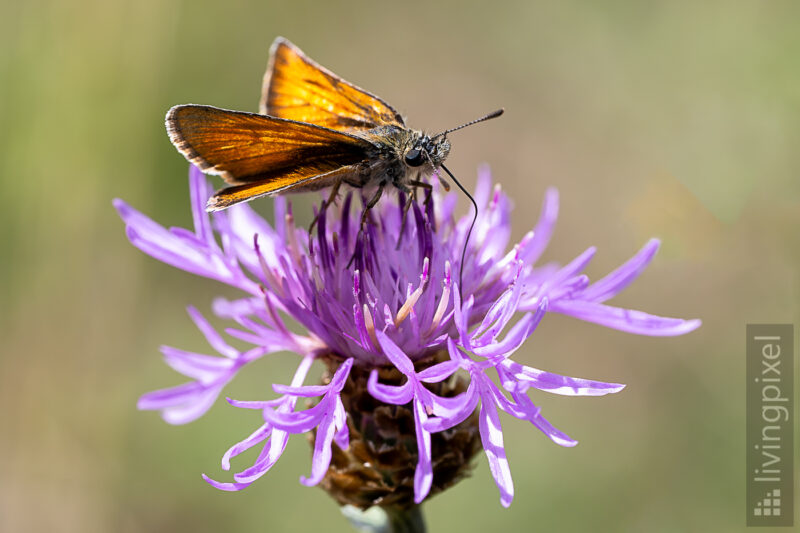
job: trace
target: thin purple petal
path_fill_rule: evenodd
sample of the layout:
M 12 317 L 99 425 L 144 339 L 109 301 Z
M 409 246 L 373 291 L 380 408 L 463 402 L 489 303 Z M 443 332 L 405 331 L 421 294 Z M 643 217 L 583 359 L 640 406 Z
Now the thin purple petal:
M 479 426 L 481 439 L 489 464 L 492 475 L 500 492 L 502 505 L 507 508 L 513 500 L 514 491 L 509 464 L 505 452 L 502 429 L 497 411 L 488 393 L 481 393 L 482 399 L 479 417 Z
M 415 470 L 414 483 L 414 501 L 418 504 L 423 501 L 430 491 L 433 479 L 433 471 L 431 455 L 431 434 L 424 428 L 424 424 L 428 417 L 423 406 L 419 401 L 414 401 L 415 421 L 415 426 L 418 454 L 418 462 Z
M 651 239 L 640 251 L 624 264 L 600 280 L 594 283 L 581 293 L 581 299 L 590 301 L 603 302 L 613 297 L 629 285 L 632 281 L 636 279 L 649 264 L 655 255 L 660 245 L 659 239 Z
M 592 302 L 562 300 L 551 303 L 551 310 L 557 312 L 614 329 L 636 334 L 652 336 L 674 336 L 686 334 L 696 329 L 701 325 L 701 321 L 696 319 L 688 320 L 656 316 L 639 311 L 614 307 Z

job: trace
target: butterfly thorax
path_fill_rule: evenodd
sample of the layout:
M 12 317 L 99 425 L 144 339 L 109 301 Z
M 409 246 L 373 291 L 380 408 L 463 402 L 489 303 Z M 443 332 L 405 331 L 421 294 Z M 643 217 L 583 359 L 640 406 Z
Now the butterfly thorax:
M 429 177 L 448 155 L 450 150 L 450 142 L 443 136 L 432 137 L 421 131 L 408 129 L 392 125 L 386 125 L 356 134 L 373 144 L 374 152 L 369 154 L 371 162 L 364 178 L 364 185 L 371 184 L 389 183 L 404 191 L 408 189 L 411 182 Z

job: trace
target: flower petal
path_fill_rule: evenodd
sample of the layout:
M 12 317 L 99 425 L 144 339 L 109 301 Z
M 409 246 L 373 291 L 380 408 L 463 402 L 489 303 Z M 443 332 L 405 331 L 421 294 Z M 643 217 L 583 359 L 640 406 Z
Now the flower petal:
M 548 245 L 553 234 L 558 215 L 559 207 L 559 195 L 556 188 L 550 188 L 546 191 L 539 219 L 533 231 L 533 237 L 519 253 L 519 258 L 523 263 L 527 265 L 535 263 L 540 257 Z
M 660 245 L 659 239 L 651 239 L 640 251 L 625 263 L 603 278 L 594 283 L 581 293 L 581 299 L 598 302 L 603 302 L 613 297 L 620 292 L 639 276 L 642 272 L 649 264 L 655 255 Z
M 512 390 L 525 390 L 529 385 L 537 389 L 555 394 L 571 396 L 600 396 L 621 391 L 626 385 L 615 383 L 609 383 L 565 376 L 540 370 L 520 364 L 510 360 L 505 360 L 499 365 L 508 371 L 517 382 L 526 385 L 522 389 L 516 388 Z
M 504 447 L 502 428 L 497 410 L 491 398 L 491 394 L 486 391 L 481 393 L 482 400 L 479 416 L 479 428 L 482 442 L 489 464 L 490 469 L 501 496 L 501 504 L 507 508 L 513 500 L 514 492 L 510 469 Z
M 420 381 L 428 383 L 435 383 L 440 382 L 450 377 L 460 366 L 457 361 L 449 360 L 430 367 L 416 374 Z
M 238 483 L 218 482 L 214 480 L 205 474 L 202 474 L 202 478 L 208 483 L 212 486 L 220 490 L 227 491 L 238 491 L 242 490 L 250 485 L 252 483 Z
M 209 384 L 220 377 L 223 374 L 232 370 L 235 365 L 235 361 L 225 358 L 194 353 L 167 346 L 162 346 L 161 350 L 168 365 L 179 373 L 205 384 Z
M 418 453 L 418 462 L 415 470 L 414 483 L 414 501 L 418 504 L 423 501 L 430 491 L 433 479 L 433 471 L 431 455 L 431 435 L 424 427 L 424 423 L 428 418 L 424 408 L 421 402 L 414 400 L 415 422 L 415 428 Z
M 235 444 L 228 449 L 221 459 L 221 468 L 226 471 L 230 469 L 230 459 L 237 456 L 245 451 L 262 442 L 268 438 L 272 432 L 272 426 L 266 422 L 245 439 Z
M 239 352 L 234 348 L 227 344 L 222 337 L 201 314 L 196 308 L 190 306 L 186 309 L 196 326 L 203 334 L 210 346 L 216 350 L 220 354 L 230 358 L 235 358 Z
M 696 319 L 688 320 L 656 316 L 639 311 L 614 307 L 598 303 L 573 300 L 562 300 L 551 303 L 550 310 L 614 329 L 636 334 L 652 336 L 674 336 L 686 334 L 696 329 L 701 325 L 701 321 Z
M 382 331 L 376 329 L 375 333 L 383 351 L 387 358 L 405 375 L 410 376 L 414 374 L 414 366 L 412 362 L 404 352 Z
M 195 230 L 197 237 L 208 244 L 215 243 L 212 229 L 206 209 L 206 203 L 211 194 L 211 190 L 208 183 L 208 180 L 201 170 L 194 165 L 190 165 L 189 174 L 189 184 L 191 203 L 191 208 Z
M 316 405 L 303 411 L 281 412 L 266 407 L 263 412 L 264 419 L 275 427 L 293 434 L 304 433 L 310 431 L 321 424 L 327 413 L 330 408 L 330 400 L 326 397 Z
M 396 405 L 404 405 L 411 401 L 413 397 L 413 383 L 409 381 L 402 385 L 396 386 L 382 384 L 378 382 L 379 373 L 377 369 L 373 369 L 368 379 L 367 388 L 369 393 L 375 398 L 385 403 Z
M 310 477 L 301 476 L 300 481 L 307 486 L 313 486 L 319 483 L 324 477 L 329 467 L 332 455 L 331 445 L 336 429 L 334 425 L 334 418 L 332 412 L 330 416 L 326 416 L 320 423 L 317 431 L 313 456 L 312 461 L 312 469 Z
M 534 405 L 526 393 L 522 392 L 511 394 L 520 409 L 528 414 L 525 419 L 529 421 L 555 443 L 565 447 L 574 447 L 578 442 L 556 428 L 546 419 L 540 413 L 540 409 Z

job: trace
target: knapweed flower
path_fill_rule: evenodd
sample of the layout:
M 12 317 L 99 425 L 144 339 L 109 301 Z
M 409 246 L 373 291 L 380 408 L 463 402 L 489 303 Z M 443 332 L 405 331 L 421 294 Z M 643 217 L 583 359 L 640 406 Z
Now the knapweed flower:
M 166 363 L 191 380 L 181 385 L 143 395 L 138 408 L 159 411 L 167 422 L 181 425 L 202 416 L 243 366 L 265 355 L 288 351 L 299 355 L 299 366 L 288 384 L 272 384 L 275 397 L 254 401 L 227 400 L 234 407 L 258 411 L 261 425 L 223 454 L 222 469 L 229 470 L 232 458 L 257 445 L 262 449 L 252 465 L 233 475 L 233 483 L 204 478 L 221 490 L 242 490 L 267 472 L 280 457 L 291 434 L 307 433 L 314 443 L 310 474 L 300 479 L 304 485 L 321 484 L 341 504 L 409 507 L 466 476 L 473 455 L 484 450 L 504 506 L 511 504 L 514 490 L 498 412 L 502 411 L 531 424 L 560 446 L 574 446 L 577 442 L 551 424 L 528 396 L 529 388 L 562 395 L 597 396 L 620 391 L 624 385 L 558 375 L 527 366 L 512 356 L 549 313 L 559 313 L 630 333 L 655 336 L 681 335 L 699 327 L 700 321 L 661 317 L 605 304 L 634 280 L 651 261 L 660 243 L 653 239 L 621 267 L 593 283 L 581 272 L 596 252 L 592 246 L 566 265 L 536 265 L 553 232 L 559 204 L 556 190 L 547 191 L 537 227 L 509 249 L 511 201 L 483 170 L 474 195 L 480 212 L 464 258 L 462 288 L 458 284 L 461 254 L 472 216 L 454 217 L 458 195 L 433 193 L 432 201 L 413 204 L 403 223 L 404 200 L 383 199 L 373 211 L 361 237 L 352 192 L 319 216 L 317 230 L 312 234 L 294 224 L 291 207 L 283 197 L 276 197 L 274 226 L 243 204 L 209 215 L 204 208 L 211 191 L 205 176 L 192 167 L 190 185 L 194 229 L 164 228 L 120 200 L 114 201 L 133 245 L 155 258 L 176 267 L 229 285 L 241 291 L 241 298 L 214 300 L 213 314 L 234 323 L 224 333 L 253 346 L 244 352 L 234 348 L 192 307 L 189 314 L 218 356 L 195 353 L 164 346 Z M 322 382 L 306 383 L 313 361 L 324 363 Z M 290 329 L 287 319 L 303 327 Z

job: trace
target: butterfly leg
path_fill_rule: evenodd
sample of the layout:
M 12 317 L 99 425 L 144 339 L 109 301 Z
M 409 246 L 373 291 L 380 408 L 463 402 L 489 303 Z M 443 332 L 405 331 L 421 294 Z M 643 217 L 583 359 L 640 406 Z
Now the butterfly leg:
M 430 219 L 431 218 L 430 222 L 435 228 L 435 222 L 432 218 L 433 209 L 432 200 L 432 196 L 433 186 L 426 182 L 415 180 L 408 182 L 415 187 L 414 191 L 416 194 L 416 189 L 417 187 L 421 188 L 425 190 L 425 198 L 424 203 L 426 215 L 427 213 Z
M 381 182 L 378 187 L 375 193 L 366 204 L 362 213 L 360 224 L 359 234 L 363 231 L 367 218 L 369 212 L 377 203 L 380 199 L 382 195 L 384 189 L 386 185 L 386 182 Z
M 429 205 L 429 203 L 432 199 L 431 194 L 432 190 L 432 186 L 428 183 L 417 180 L 411 180 L 407 183 L 413 187 L 409 200 L 404 206 L 400 229 L 396 246 L 396 249 L 399 249 L 406 225 L 409 210 L 410 210 L 412 203 L 416 202 L 417 192 L 418 187 L 426 190 L 426 198 L 425 202 L 426 208 L 426 212 Z
M 424 189 L 425 189 L 426 193 L 426 194 L 431 193 L 433 189 L 432 185 L 426 182 L 416 180 L 412 180 L 408 182 L 410 183 L 409 184 L 415 187 L 415 193 L 417 187 Z
M 401 220 L 401 224 L 396 245 L 396 249 L 399 249 L 401 244 L 404 233 L 408 213 L 412 204 L 412 203 L 416 201 L 416 189 L 413 189 L 409 195 L 400 190 L 400 194 L 405 195 L 402 197 L 406 200 L 403 206 L 403 211 Z
M 387 182 L 381 182 L 373 196 L 369 200 L 364 207 L 361 218 L 359 230 L 356 239 L 356 246 L 350 260 L 347 265 L 347 269 L 351 266 L 356 256 L 356 254 L 359 249 L 358 242 L 362 237 L 369 212 L 379 201 Z
M 315 226 L 322 214 L 326 212 L 329 206 L 334 202 L 338 195 L 339 189 L 343 181 L 343 178 L 339 178 L 333 183 L 330 195 L 322 204 L 319 211 L 314 218 L 311 223 L 308 230 L 309 235 L 311 235 Z

